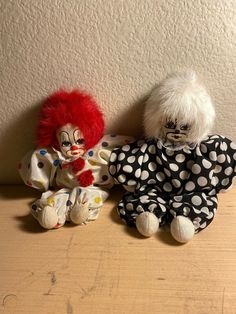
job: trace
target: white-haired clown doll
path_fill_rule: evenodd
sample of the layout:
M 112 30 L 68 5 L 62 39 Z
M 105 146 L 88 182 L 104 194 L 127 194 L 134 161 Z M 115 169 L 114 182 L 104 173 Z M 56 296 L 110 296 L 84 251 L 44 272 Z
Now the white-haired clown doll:
M 76 90 L 69 92 L 61 90 L 46 98 L 42 106 L 37 131 L 37 149 L 28 153 L 19 165 L 19 169 L 21 177 L 28 186 L 44 191 L 40 199 L 34 202 L 31 209 L 31 213 L 45 229 L 59 228 L 64 225 L 66 221 L 71 221 L 76 224 L 81 224 L 87 221 L 96 219 L 99 213 L 101 207 L 109 194 L 107 190 L 113 186 L 113 178 L 109 175 L 108 168 L 108 162 L 112 149 L 118 145 L 123 145 L 131 139 L 123 136 L 109 135 L 103 135 L 104 129 L 104 121 L 102 113 L 94 99 L 89 95 L 83 92 Z
M 217 193 L 226 190 L 231 186 L 236 173 L 236 145 L 222 135 L 208 135 L 214 122 L 215 111 L 210 97 L 194 72 L 190 70 L 170 75 L 159 84 L 152 92 L 146 103 L 144 117 L 145 139 L 124 146 L 114 150 L 110 158 L 109 169 L 111 175 L 128 190 L 118 205 L 118 212 L 121 218 L 129 225 L 135 225 L 140 233 L 145 236 L 150 236 L 156 232 L 160 224 L 169 224 L 172 236 L 179 242 L 187 242 L 197 233 L 207 227 L 213 219 L 217 208 Z

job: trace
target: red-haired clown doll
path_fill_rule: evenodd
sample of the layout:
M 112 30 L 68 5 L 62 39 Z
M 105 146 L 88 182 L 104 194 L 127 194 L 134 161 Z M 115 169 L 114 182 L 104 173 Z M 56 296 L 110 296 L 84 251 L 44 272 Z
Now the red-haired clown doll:
M 23 159 L 19 166 L 20 174 L 26 185 L 44 191 L 40 199 L 33 203 L 31 213 L 45 229 L 59 228 L 67 221 L 71 221 L 76 224 L 81 224 L 87 221 L 96 219 L 99 213 L 101 207 L 108 196 L 108 189 L 113 186 L 113 180 L 108 171 L 108 162 L 112 149 L 117 146 L 122 145 L 132 139 L 123 136 L 109 135 L 103 135 L 104 129 L 104 121 L 103 116 L 94 99 L 88 94 L 75 90 L 71 92 L 60 91 L 51 95 L 43 104 L 37 129 L 37 149 L 28 153 Z

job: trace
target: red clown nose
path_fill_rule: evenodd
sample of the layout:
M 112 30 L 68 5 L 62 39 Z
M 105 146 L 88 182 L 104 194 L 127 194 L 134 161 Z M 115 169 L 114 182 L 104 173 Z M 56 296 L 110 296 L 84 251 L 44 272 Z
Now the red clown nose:
M 71 150 L 78 150 L 78 146 L 74 145 L 72 147 L 71 145 Z

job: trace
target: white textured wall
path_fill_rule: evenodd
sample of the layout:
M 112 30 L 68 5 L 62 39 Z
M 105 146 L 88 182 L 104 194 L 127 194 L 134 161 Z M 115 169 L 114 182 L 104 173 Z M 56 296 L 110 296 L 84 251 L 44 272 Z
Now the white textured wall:
M 150 90 L 167 72 L 185 67 L 192 67 L 203 75 L 216 105 L 218 116 L 215 131 L 222 133 L 236 140 L 236 99 L 236 0 L 78 0 L 0 0 L 0 29 L 1 33 L 0 76 L 0 121 L 1 125 L 0 140 L 1 161 L 0 166 L 0 182 L 5 183 L 20 182 L 15 167 L 18 161 L 26 151 L 33 147 L 35 123 L 40 101 L 52 92 L 61 87 L 69 88 L 80 87 L 92 93 L 103 108 L 107 123 L 107 131 L 137 134 L 141 128 L 142 99 Z

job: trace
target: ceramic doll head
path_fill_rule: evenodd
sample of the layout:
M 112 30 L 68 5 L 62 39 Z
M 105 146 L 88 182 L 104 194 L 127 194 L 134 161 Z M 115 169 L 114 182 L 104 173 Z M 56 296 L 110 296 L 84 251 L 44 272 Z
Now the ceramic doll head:
M 161 137 L 166 141 L 174 142 L 183 143 L 189 142 L 189 133 L 191 129 L 191 126 L 188 124 L 183 123 L 183 121 L 178 121 L 176 118 L 174 119 L 170 117 L 167 117 L 165 122 L 164 120 L 163 123 L 161 131 Z
M 83 134 L 81 130 L 76 126 L 71 124 L 72 123 L 67 123 L 67 124 L 58 129 L 56 135 L 57 133 L 57 138 L 60 148 L 61 151 L 64 156 L 69 158 L 76 157 L 74 158 L 80 157 L 84 154 L 86 150 L 85 147 L 85 143 Z
M 89 149 L 95 146 L 103 135 L 104 129 L 104 123 L 103 116 L 96 103 L 92 98 L 92 97 L 82 92 L 75 90 L 71 92 L 61 91 L 52 94 L 43 104 L 37 131 L 37 142 L 39 147 L 46 147 L 50 146 L 61 151 L 61 152 L 65 158 L 75 159 L 80 157 Z
M 165 143 L 170 143 L 174 146 L 178 146 L 188 144 L 195 144 L 201 141 L 208 133 L 210 131 L 214 121 L 215 115 L 215 111 L 211 99 L 206 90 L 197 77 L 194 71 L 189 70 L 184 72 L 174 73 L 168 76 L 153 90 L 147 101 L 144 116 L 144 120 L 145 136 L 148 138 L 160 138 Z

